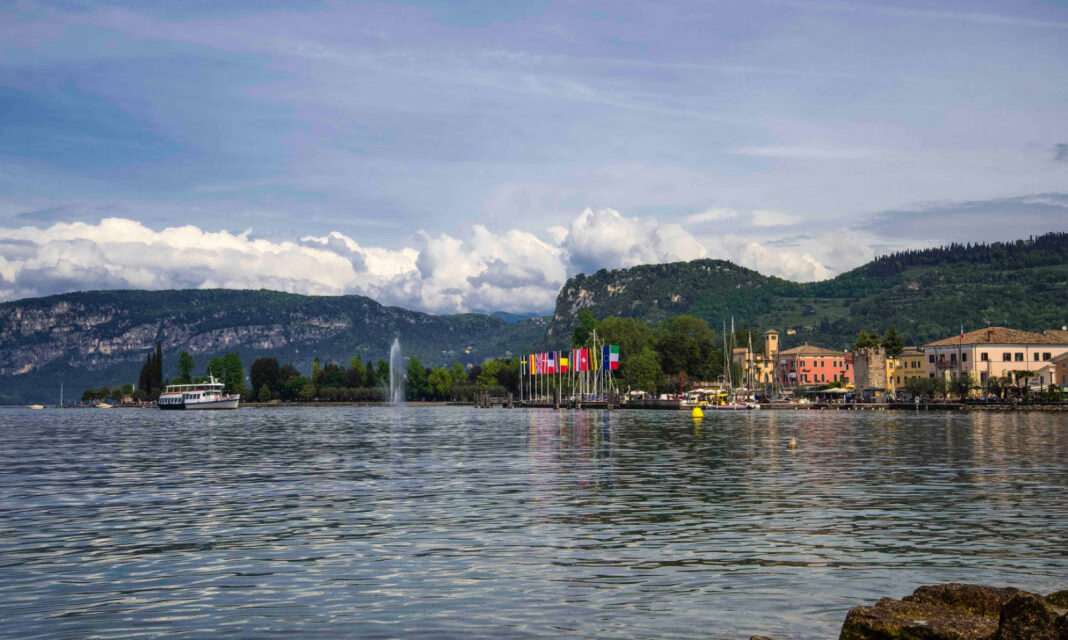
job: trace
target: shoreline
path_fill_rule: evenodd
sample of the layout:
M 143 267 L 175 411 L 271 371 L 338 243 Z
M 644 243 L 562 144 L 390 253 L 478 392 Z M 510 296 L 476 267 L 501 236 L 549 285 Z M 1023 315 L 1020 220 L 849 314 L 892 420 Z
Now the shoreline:
M 1068 412 L 1068 403 L 1046 404 L 983 404 L 961 403 L 929 403 L 917 405 L 910 403 L 868 403 L 812 404 L 770 403 L 761 405 L 759 410 L 766 411 L 867 411 L 918 412 L 938 411 L 943 412 Z M 388 402 L 311 402 L 265 403 L 253 402 L 240 404 L 239 408 L 273 409 L 278 408 L 365 407 L 388 407 L 395 406 Z M 692 407 L 672 404 L 658 406 L 640 405 L 614 405 L 611 410 L 691 411 Z M 445 407 L 449 406 L 478 407 L 477 403 L 471 402 L 437 401 L 407 401 L 402 405 L 414 407 Z M 558 409 L 550 404 L 525 405 L 517 403 L 515 408 L 563 410 L 575 410 L 562 404 Z M 115 404 L 110 409 L 136 409 L 159 410 L 154 404 L 141 404 L 127 405 Z M 44 405 L 42 409 L 96 409 L 91 405 Z M 0 405 L 0 409 L 30 409 L 30 405 Z M 604 406 L 588 408 L 604 410 Z

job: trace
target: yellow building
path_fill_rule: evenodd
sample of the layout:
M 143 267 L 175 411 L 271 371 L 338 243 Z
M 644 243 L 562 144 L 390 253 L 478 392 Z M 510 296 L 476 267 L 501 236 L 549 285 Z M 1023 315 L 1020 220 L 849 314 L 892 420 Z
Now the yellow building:
M 738 386 L 743 386 L 749 379 L 753 380 L 754 387 L 760 389 L 774 384 L 775 376 L 775 360 L 779 350 L 779 333 L 774 330 L 769 330 L 763 333 L 763 349 L 750 354 L 749 346 L 732 349 L 732 361 L 742 368 L 743 379 L 738 382 Z
M 887 378 L 889 389 L 892 393 L 904 389 L 909 379 L 915 378 L 926 377 L 923 352 L 918 347 L 905 347 L 903 352 L 897 358 L 887 358 Z

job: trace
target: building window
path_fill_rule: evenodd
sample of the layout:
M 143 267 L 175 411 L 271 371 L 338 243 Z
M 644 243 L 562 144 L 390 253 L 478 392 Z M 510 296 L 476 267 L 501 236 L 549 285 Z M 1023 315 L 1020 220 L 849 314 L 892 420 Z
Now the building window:
M 1020 362 L 1024 361 L 1024 353 L 1022 352 L 1016 352 L 1015 355 L 1015 361 Z
M 1042 355 L 1042 359 L 1043 361 L 1047 361 L 1051 360 L 1051 353 L 1049 352 L 1044 352 Z
M 1010 352 L 1006 352 L 1004 353 L 1003 354 L 1003 361 L 1008 362 L 1012 361 L 1012 356 Z
M 986 352 L 982 352 L 981 354 L 980 352 L 980 359 L 983 363 L 988 361 L 988 355 Z
M 808 375 L 806 374 L 802 374 L 802 381 L 804 382 L 808 382 Z
M 803 361 L 800 361 L 800 367 L 804 367 L 805 365 L 805 361 L 801 360 Z
M 1037 362 L 1040 358 L 1040 354 L 1037 352 L 1036 351 L 1033 355 L 1033 360 Z
M 935 356 L 934 354 L 930 354 L 929 357 L 929 363 L 935 363 Z
M 932 373 L 930 374 L 929 375 L 930 378 L 934 378 L 936 374 Z
M 963 362 L 967 362 L 967 353 L 962 353 L 961 357 L 961 361 Z
M 951 364 L 956 364 L 957 360 L 956 354 L 951 353 L 950 356 L 950 360 Z

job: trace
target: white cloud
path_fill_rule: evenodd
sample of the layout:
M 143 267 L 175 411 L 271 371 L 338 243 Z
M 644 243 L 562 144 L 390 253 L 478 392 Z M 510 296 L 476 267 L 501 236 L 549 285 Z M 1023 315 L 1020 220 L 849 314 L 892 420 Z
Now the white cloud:
M 691 260 L 708 256 L 708 251 L 687 231 L 678 224 L 664 224 L 653 218 L 624 217 L 616 210 L 587 208 L 571 222 L 567 236 L 561 244 L 567 251 L 570 264 L 576 270 L 590 273 L 601 268 L 612 268 L 664 262 Z
M 207 231 L 191 225 L 154 230 L 140 222 L 123 218 L 106 218 L 97 223 L 58 223 L 48 227 L 0 228 L 0 300 L 104 288 L 263 288 L 317 295 L 361 294 L 386 304 L 442 313 L 476 310 L 545 311 L 553 307 L 556 295 L 568 276 L 576 272 L 711 257 L 728 259 L 762 272 L 799 280 L 822 279 L 834 274 L 825 261 L 831 258 L 836 266 L 853 266 L 872 253 L 863 239 L 841 230 L 799 246 L 778 247 L 732 236 L 720 236 L 701 242 L 679 224 L 664 223 L 654 218 L 627 217 L 614 210 L 587 208 L 565 227 L 548 228 L 543 237 L 515 229 L 500 233 L 476 224 L 465 238 L 418 231 L 413 246 L 396 249 L 364 246 L 336 230 L 323 236 L 305 236 L 296 241 L 276 241 L 254 238 L 251 232 Z M 756 211 L 745 214 L 752 224 L 785 224 L 791 216 L 774 211 Z M 737 213 L 704 212 L 690 219 L 730 218 Z
M 800 223 L 801 217 L 774 209 L 758 209 L 750 211 L 743 211 L 726 208 L 716 208 L 692 215 L 686 218 L 687 224 L 702 224 L 714 222 L 731 222 L 733 226 L 740 224 L 747 224 L 757 227 L 769 227 L 790 225 Z

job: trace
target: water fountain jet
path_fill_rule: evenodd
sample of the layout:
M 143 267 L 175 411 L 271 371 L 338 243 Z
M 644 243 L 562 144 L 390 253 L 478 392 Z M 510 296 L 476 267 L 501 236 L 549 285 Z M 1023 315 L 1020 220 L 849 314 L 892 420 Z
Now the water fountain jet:
M 403 363 L 399 341 L 399 338 L 395 338 L 390 349 L 389 370 L 390 379 L 389 384 L 389 399 L 391 404 L 396 405 L 405 402 L 405 375 L 402 369 Z

